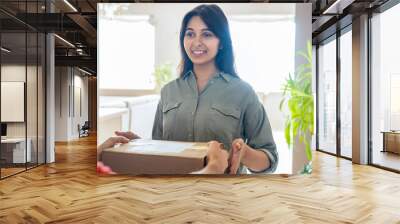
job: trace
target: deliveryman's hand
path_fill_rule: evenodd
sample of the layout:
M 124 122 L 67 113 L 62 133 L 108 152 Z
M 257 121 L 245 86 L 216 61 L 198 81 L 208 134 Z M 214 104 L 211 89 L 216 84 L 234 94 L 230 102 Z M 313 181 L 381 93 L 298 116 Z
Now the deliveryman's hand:
M 208 141 L 207 161 L 207 165 L 202 169 L 198 171 L 190 173 L 193 174 L 223 174 L 227 168 L 228 166 L 228 159 L 229 155 L 227 151 L 223 149 L 223 148 L 222 144 L 216 141 L 210 141 L 209 143 Z
M 110 167 L 105 165 L 100 161 L 98 161 L 97 164 L 97 173 L 100 174 L 117 174 L 113 172 Z
M 213 171 L 215 171 L 211 173 L 219 174 L 223 174 L 225 170 L 228 166 L 228 159 L 229 155 L 227 151 L 223 149 L 223 145 L 217 141 L 211 141 L 208 143 L 207 160 L 207 166 L 209 170 Z

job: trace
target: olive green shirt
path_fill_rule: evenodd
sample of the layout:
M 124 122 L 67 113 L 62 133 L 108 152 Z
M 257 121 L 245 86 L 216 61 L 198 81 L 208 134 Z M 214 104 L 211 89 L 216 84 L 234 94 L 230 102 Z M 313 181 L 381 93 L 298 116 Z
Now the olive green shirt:
M 202 91 L 199 93 L 195 76 L 193 72 L 188 72 L 184 76 L 172 81 L 163 87 L 161 91 L 161 97 L 157 109 L 152 134 L 153 139 L 177 141 L 206 142 L 213 140 L 223 143 L 225 148 L 230 151 L 232 141 L 237 138 L 242 138 L 251 148 L 265 152 L 270 161 L 270 167 L 258 172 L 248 169 L 253 173 L 266 173 L 273 172 L 276 168 L 278 161 L 278 156 L 271 129 L 266 113 L 255 92 L 250 85 L 243 81 L 239 78 L 220 72 L 213 76 L 208 82 Z M 241 173 L 245 172 L 245 168 L 241 165 L 239 171 Z

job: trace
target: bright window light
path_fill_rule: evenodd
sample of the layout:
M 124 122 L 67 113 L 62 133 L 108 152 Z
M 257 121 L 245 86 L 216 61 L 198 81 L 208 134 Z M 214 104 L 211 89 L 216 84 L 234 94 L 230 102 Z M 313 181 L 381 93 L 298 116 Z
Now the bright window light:
M 152 74 L 154 69 L 155 53 L 155 32 L 154 27 L 149 22 L 149 17 L 141 15 L 134 16 L 102 17 L 99 18 L 99 60 L 98 64 L 99 70 L 99 88 L 104 89 L 154 89 L 154 83 Z
M 230 26 L 237 71 L 240 77 L 251 85 L 258 92 L 268 93 L 271 92 L 281 92 L 282 86 L 289 73 L 293 74 L 294 67 L 295 31 L 295 24 L 293 16 L 282 16 L 264 15 L 260 16 L 252 15 L 248 16 L 243 15 L 230 18 Z

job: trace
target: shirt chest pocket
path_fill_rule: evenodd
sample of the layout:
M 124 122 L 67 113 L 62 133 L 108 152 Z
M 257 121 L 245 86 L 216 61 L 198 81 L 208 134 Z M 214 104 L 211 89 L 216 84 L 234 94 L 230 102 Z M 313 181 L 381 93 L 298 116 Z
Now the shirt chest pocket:
M 224 140 L 229 141 L 238 136 L 240 132 L 240 121 L 241 111 L 233 106 L 222 105 L 218 104 L 211 105 L 211 119 L 209 124 L 212 132 L 219 138 L 223 138 Z
M 178 115 L 177 115 L 182 102 L 169 102 L 165 104 L 164 104 L 162 109 L 163 115 L 163 128 L 164 138 L 169 138 L 171 133 L 173 133 L 174 129 L 175 129 L 178 122 Z

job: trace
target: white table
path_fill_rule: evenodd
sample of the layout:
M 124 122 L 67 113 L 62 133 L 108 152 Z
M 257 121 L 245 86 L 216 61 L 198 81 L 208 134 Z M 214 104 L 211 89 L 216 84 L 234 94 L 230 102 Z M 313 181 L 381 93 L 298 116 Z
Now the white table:
M 25 138 L 8 138 L 4 139 L 1 139 L 1 150 L 2 150 L 1 154 L 2 158 L 6 158 L 6 161 L 9 162 L 16 163 L 20 163 L 31 162 L 31 145 L 32 143 L 30 138 L 27 138 L 27 142 L 26 153 L 25 150 Z M 9 156 L 10 158 L 7 159 L 6 156 Z M 12 162 L 11 160 L 11 153 L 12 155 Z

